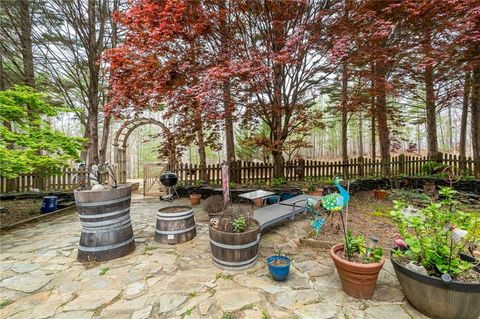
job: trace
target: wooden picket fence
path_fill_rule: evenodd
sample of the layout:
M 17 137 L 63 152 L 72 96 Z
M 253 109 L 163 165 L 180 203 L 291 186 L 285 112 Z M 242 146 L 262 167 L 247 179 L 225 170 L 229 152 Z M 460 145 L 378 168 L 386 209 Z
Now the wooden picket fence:
M 423 173 L 422 168 L 425 164 L 432 161 L 453 167 L 456 174 L 463 174 L 480 179 L 480 159 L 475 160 L 471 158 L 461 158 L 455 155 L 438 153 L 436 157 L 418 157 L 402 155 L 392 157 L 389 163 L 362 157 L 354 158 L 345 163 L 338 161 L 323 161 L 301 160 L 286 162 L 283 166 L 284 174 L 286 181 L 297 181 L 309 179 L 330 179 L 339 174 L 349 178 L 370 178 L 400 176 L 415 176 Z M 78 179 L 73 178 L 78 174 L 80 176 L 87 174 L 83 171 L 67 168 L 58 175 L 48 176 L 41 176 L 37 174 L 26 174 L 13 179 L 0 178 L 0 193 L 19 192 L 27 192 L 36 190 L 45 191 L 70 191 L 78 187 Z M 230 169 L 231 182 L 239 184 L 258 183 L 265 183 L 274 179 L 274 163 L 263 163 L 236 161 L 231 164 Z M 205 182 L 216 184 L 221 184 L 221 164 L 215 164 L 202 167 L 198 165 L 182 164 L 167 167 L 168 170 L 177 173 L 180 181 L 187 185 L 203 184 Z M 145 186 L 148 190 L 158 181 L 152 180 L 158 178 L 158 172 L 145 175 L 154 177 L 148 178 Z
M 21 192 L 48 191 L 71 191 L 79 186 L 79 182 L 81 178 L 86 178 L 87 175 L 86 171 L 82 171 L 70 168 L 65 168 L 60 174 L 48 176 L 44 176 L 34 173 L 21 175 L 13 179 L 7 179 L 0 176 L 0 193 Z M 80 178 L 75 178 L 77 176 Z
M 455 174 L 461 174 L 480 178 L 480 160 L 474 160 L 470 158 L 461 158 L 455 155 L 440 153 L 433 157 L 420 157 L 401 155 L 392 157 L 390 161 L 385 163 L 378 159 L 374 160 L 362 157 L 354 158 L 345 163 L 341 161 L 323 161 L 301 160 L 286 162 L 283 166 L 284 176 L 287 181 L 298 181 L 308 179 L 330 179 L 339 174 L 349 178 L 371 178 L 401 176 L 415 176 L 423 173 L 422 168 L 425 164 L 432 161 L 453 167 Z M 250 183 L 263 183 L 274 179 L 274 163 L 268 163 L 237 161 L 231 164 L 230 171 L 231 181 L 239 184 Z M 221 164 L 203 166 L 181 163 L 174 166 L 170 166 L 169 170 L 179 175 L 179 180 L 188 185 L 202 184 L 204 182 L 215 184 L 221 184 Z

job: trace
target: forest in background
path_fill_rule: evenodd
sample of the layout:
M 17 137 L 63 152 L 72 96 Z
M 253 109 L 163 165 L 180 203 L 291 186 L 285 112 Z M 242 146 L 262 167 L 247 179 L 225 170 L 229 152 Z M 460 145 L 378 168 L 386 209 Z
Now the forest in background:
M 67 106 L 69 110 L 49 119 L 50 125 L 69 135 L 83 137 L 89 141 L 80 157 L 89 164 L 112 162 L 112 143 L 114 134 L 125 118 L 148 115 L 160 120 L 172 129 L 172 136 L 167 137 L 154 126 L 141 126 L 130 136 L 128 153 L 131 177 L 139 176 L 143 164 L 156 161 L 157 154 L 165 154 L 166 137 L 175 139 L 177 160 L 202 164 L 236 159 L 274 162 L 278 164 L 295 157 L 345 159 L 361 155 L 385 159 L 398 153 L 433 154 L 439 151 L 480 158 L 480 112 L 479 108 L 480 72 L 480 4 L 472 0 L 449 2 L 439 0 L 390 2 L 369 0 L 359 1 L 233 1 L 73 0 L 5 0 L 0 3 L 0 90 L 7 90 L 18 84 L 24 84 L 48 94 L 51 104 Z

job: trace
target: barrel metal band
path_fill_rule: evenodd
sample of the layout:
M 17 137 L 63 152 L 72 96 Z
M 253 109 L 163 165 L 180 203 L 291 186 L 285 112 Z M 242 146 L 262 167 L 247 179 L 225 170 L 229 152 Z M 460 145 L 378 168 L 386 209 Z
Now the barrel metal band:
M 103 251 L 116 249 L 129 244 L 134 241 L 134 237 L 132 236 L 133 237 L 127 240 L 116 244 L 104 246 L 95 247 L 91 247 L 79 246 L 79 250 L 87 252 L 98 252 Z
M 130 227 L 132 227 L 131 221 L 129 220 L 125 223 L 119 226 L 114 227 L 110 227 L 94 228 L 82 227 L 82 233 L 99 233 L 110 232 L 114 232 Z
M 193 210 L 191 208 L 190 210 L 184 211 L 177 213 L 167 213 L 157 212 L 157 216 L 167 217 L 167 218 L 171 216 L 172 217 L 178 217 L 183 216 L 189 214 L 193 214 Z
M 89 207 L 102 206 L 114 204 L 130 200 L 131 196 L 132 195 L 129 195 L 124 197 L 112 200 L 99 202 L 93 202 L 89 203 L 89 202 L 82 203 L 76 202 L 76 205 L 79 207 Z
M 191 214 L 178 217 L 174 217 L 168 218 L 164 216 L 161 216 L 157 214 L 157 219 L 162 220 L 168 221 L 179 220 L 187 219 L 188 218 L 193 217 L 193 211 Z
M 83 219 L 92 219 L 109 217 L 122 214 L 123 213 L 128 212 L 130 209 L 130 207 L 117 211 L 101 214 L 95 214 L 91 215 L 79 214 L 79 217 Z
M 235 250 L 248 248 L 254 246 L 258 244 L 260 240 L 260 234 L 258 234 L 257 239 L 256 241 L 247 244 L 237 245 L 231 245 L 219 243 L 211 239 L 210 240 L 210 241 L 213 245 L 218 247 L 227 249 L 231 249 Z
M 130 215 L 128 214 L 125 215 L 114 219 L 96 222 L 86 222 L 80 221 L 82 227 L 90 227 L 94 228 L 96 227 L 107 226 L 111 225 L 112 226 L 116 224 L 120 223 L 126 220 L 130 219 Z
M 194 224 L 194 226 L 184 229 L 180 230 L 176 230 L 168 231 L 160 230 L 156 229 L 156 233 L 163 235 L 170 235 L 181 234 L 192 230 L 195 229 L 196 226 Z
M 214 256 L 212 256 L 214 261 L 218 264 L 223 266 L 232 267 L 240 267 L 249 265 L 255 262 L 258 258 L 259 254 L 257 253 L 254 257 L 245 261 L 235 262 L 224 261 L 219 259 Z

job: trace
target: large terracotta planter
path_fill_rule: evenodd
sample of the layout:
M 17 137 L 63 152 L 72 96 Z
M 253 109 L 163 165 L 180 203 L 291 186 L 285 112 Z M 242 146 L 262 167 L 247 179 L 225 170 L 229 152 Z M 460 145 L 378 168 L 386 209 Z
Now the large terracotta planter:
M 459 318 L 466 319 L 476 319 L 480 318 L 480 283 L 465 283 L 454 281 L 447 283 L 438 278 L 430 276 L 426 276 L 410 270 L 391 259 L 392 264 L 402 289 L 402 290 L 410 304 L 419 311 L 434 319 L 455 319 Z
M 368 299 L 373 296 L 376 286 L 378 275 L 383 266 L 386 258 L 383 256 L 379 263 L 363 264 L 350 262 L 336 255 L 336 252 L 341 251 L 343 252 L 344 246 L 343 244 L 337 244 L 330 249 L 330 254 L 334 262 L 342 284 L 342 289 L 349 295 L 359 299 Z

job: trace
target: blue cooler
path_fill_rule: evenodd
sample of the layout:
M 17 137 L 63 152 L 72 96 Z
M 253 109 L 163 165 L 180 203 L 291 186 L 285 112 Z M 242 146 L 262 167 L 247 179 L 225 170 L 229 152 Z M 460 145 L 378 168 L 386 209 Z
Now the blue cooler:
M 57 196 L 45 196 L 44 198 L 43 196 L 43 201 L 41 209 L 41 213 L 49 213 L 54 211 L 58 209 L 57 204 L 58 199 Z

